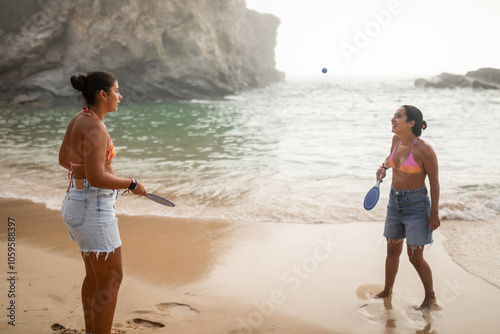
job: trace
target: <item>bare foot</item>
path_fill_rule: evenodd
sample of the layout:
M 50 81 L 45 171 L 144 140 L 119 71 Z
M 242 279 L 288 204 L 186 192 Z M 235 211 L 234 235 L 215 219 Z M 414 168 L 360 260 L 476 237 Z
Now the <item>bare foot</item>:
M 384 289 L 384 290 L 380 292 L 375 294 L 375 293 L 371 295 L 375 298 L 386 298 L 392 296 L 392 289 Z
M 426 293 L 425 298 L 423 302 L 420 306 L 420 307 L 418 308 L 423 309 L 429 308 L 433 306 L 437 306 L 437 302 L 434 291 L 433 293 Z

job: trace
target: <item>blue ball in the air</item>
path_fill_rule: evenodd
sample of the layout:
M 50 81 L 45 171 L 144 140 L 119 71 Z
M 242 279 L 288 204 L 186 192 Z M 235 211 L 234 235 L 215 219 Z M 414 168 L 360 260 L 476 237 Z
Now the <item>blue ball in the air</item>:
M 323 73 L 327 73 L 327 68 L 323 68 L 322 71 Z

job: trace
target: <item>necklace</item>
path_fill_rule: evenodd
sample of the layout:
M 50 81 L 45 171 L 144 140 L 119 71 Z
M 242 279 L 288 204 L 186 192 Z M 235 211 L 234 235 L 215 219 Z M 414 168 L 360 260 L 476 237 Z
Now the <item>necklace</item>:
M 97 115 L 92 109 L 88 108 L 87 108 L 91 113 L 92 111 L 92 113 L 95 117 L 99 119 L 99 117 Z
M 400 147 L 404 148 L 408 148 L 412 146 L 415 142 L 415 139 L 410 143 L 408 145 L 404 145 L 403 142 L 403 141 L 401 138 Z

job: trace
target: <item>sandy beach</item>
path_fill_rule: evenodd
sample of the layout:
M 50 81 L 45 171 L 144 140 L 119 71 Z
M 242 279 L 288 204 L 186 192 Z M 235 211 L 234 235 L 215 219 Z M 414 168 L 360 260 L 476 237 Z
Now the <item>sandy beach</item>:
M 371 300 L 366 294 L 381 290 L 384 278 L 385 242 L 382 236 L 383 222 L 371 222 L 340 224 L 321 224 L 249 223 L 238 221 L 176 219 L 146 216 L 119 216 L 125 276 L 120 291 L 113 327 L 128 333 L 439 333 L 500 333 L 500 288 L 464 269 L 449 256 L 445 247 L 447 237 L 453 236 L 452 222 L 443 222 L 443 229 L 434 233 L 435 242 L 424 253 L 433 270 L 434 284 L 439 306 L 430 310 L 415 310 L 423 298 L 423 291 L 419 278 L 406 256 L 402 257 L 393 297 L 385 300 Z M 3 277 L 0 281 L 0 301 L 3 314 L 0 326 L 0 333 L 83 333 L 83 318 L 80 297 L 80 289 L 84 274 L 84 266 L 75 243 L 70 240 L 61 219 L 60 212 L 49 210 L 43 205 L 22 200 L 0 199 L 2 226 L 0 233 L 1 264 Z M 9 259 L 8 222 L 15 227 L 15 255 Z M 488 263 L 489 255 L 477 251 L 478 263 Z

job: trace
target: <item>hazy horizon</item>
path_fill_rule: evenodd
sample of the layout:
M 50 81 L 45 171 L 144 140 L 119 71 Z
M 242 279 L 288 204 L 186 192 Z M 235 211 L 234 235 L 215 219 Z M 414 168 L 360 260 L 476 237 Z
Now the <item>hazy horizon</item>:
M 500 2 L 489 0 L 465 0 L 461 2 L 442 0 L 438 3 L 430 0 L 356 0 L 340 3 L 327 0 L 292 1 L 280 0 L 246 0 L 247 7 L 262 13 L 270 13 L 280 18 L 281 22 L 278 29 L 275 53 L 276 67 L 291 77 L 299 76 L 322 75 L 322 68 L 329 69 L 326 75 L 355 76 L 416 76 L 423 77 L 434 76 L 444 72 L 460 74 L 486 67 L 500 68 L 500 46 L 494 40 L 494 32 L 500 31 L 500 23 L 497 16 L 500 12 Z

